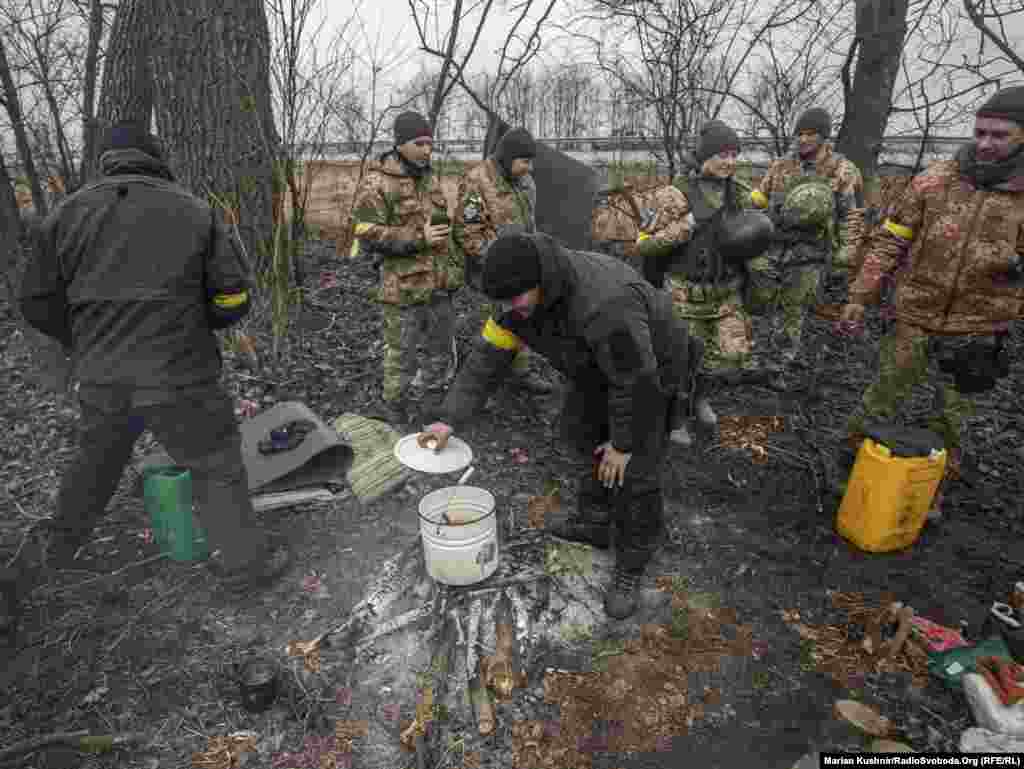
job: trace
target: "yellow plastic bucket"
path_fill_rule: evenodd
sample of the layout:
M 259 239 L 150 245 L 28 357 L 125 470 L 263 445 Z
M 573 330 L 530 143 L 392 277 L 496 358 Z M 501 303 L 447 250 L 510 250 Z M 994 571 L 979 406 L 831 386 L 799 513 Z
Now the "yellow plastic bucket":
M 861 549 L 870 552 L 887 552 L 907 547 L 917 541 L 945 471 L 947 456 L 940 437 L 927 431 L 884 427 L 869 431 L 859 450 L 837 517 L 837 528 L 840 534 Z

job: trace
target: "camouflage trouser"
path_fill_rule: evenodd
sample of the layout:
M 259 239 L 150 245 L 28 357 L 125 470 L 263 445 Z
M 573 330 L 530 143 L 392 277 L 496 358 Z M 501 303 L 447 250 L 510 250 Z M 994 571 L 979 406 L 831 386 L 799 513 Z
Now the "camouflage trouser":
M 451 299 L 447 294 L 439 292 L 434 295 L 429 303 L 406 306 L 383 304 L 385 353 L 384 357 L 382 396 L 385 401 L 396 402 L 407 398 L 418 399 L 429 392 L 438 392 L 443 389 L 452 356 L 455 314 Z M 417 379 L 416 388 L 412 387 L 414 378 Z
M 788 360 L 793 360 L 800 352 L 804 324 L 806 316 L 818 302 L 825 265 L 820 263 L 795 266 L 785 266 L 780 263 L 781 251 L 773 248 L 768 253 L 750 261 L 748 267 L 750 284 L 748 308 L 752 315 L 764 317 L 775 326 L 780 315 L 783 335 L 783 356 Z
M 970 400 L 955 387 L 950 376 L 939 371 L 929 356 L 929 336 L 924 329 L 898 321 L 890 334 L 880 344 L 879 371 L 875 380 L 864 393 L 861 406 L 848 418 L 847 429 L 851 437 L 863 434 L 865 421 L 891 421 L 896 417 L 900 406 L 910 395 L 914 387 L 930 380 L 937 382 L 936 402 L 927 427 L 943 437 L 947 449 L 960 449 L 964 422 L 974 411 Z
M 530 353 L 528 348 L 522 347 L 517 353 L 513 360 L 512 365 L 513 371 L 520 373 L 525 373 L 529 367 L 529 357 Z M 498 311 L 497 307 L 489 302 L 480 306 L 483 317 L 488 318 L 488 317 L 495 318 Z
M 705 284 L 700 284 L 669 276 L 667 283 L 673 299 L 674 317 L 687 321 L 690 335 L 703 339 L 704 345 L 703 367 L 708 371 L 720 371 L 726 369 L 746 368 L 750 366 L 753 345 L 751 321 L 743 305 L 742 294 L 742 279 L 716 287 Z

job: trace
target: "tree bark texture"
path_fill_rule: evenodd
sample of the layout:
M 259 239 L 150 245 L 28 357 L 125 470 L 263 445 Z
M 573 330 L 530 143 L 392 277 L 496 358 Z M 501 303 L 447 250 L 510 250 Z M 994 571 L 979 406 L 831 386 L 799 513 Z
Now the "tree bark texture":
M 895 83 L 899 68 L 907 31 L 908 0 L 856 0 L 856 32 L 857 60 L 851 89 L 846 94 L 844 117 L 836 149 L 857 165 L 864 177 L 875 175 L 877 168 L 877 159 L 890 111 Z
M 269 29 L 261 0 L 153 0 L 162 21 L 154 42 L 154 70 L 158 131 L 171 149 L 172 166 L 180 181 L 199 195 L 221 201 L 227 222 L 238 225 L 239 234 L 250 258 L 265 266 L 261 245 L 270 243 L 273 233 L 273 158 L 278 139 L 272 116 L 269 64 Z
M 88 39 L 84 69 L 83 99 L 82 112 L 83 150 L 78 187 L 82 186 L 95 174 L 97 137 L 96 112 L 96 92 L 99 49 L 103 31 L 103 12 L 101 0 L 91 0 L 88 33 Z
M 153 84 L 151 65 L 152 29 L 157 19 L 153 0 L 120 0 L 114 20 L 105 61 L 102 89 L 96 128 L 98 137 L 113 123 L 130 120 L 150 124 L 154 105 Z
M 273 236 L 272 195 L 273 153 L 279 143 L 272 117 L 269 64 L 269 29 L 261 0 L 122 0 L 113 26 L 97 126 L 100 131 L 118 120 L 148 120 L 153 112 L 170 167 L 181 184 L 223 209 L 226 221 L 236 226 L 249 257 L 264 266 L 261 249 Z
M 9 292 L 13 285 L 12 278 L 18 263 L 18 256 L 19 244 L 22 234 L 22 223 L 14 191 L 13 181 L 9 175 L 1 153 L 0 155 L 0 269 L 3 273 L 5 286 Z M 13 293 L 9 293 L 9 300 L 13 305 L 15 301 Z
M 36 213 L 44 217 L 48 211 L 48 202 L 44 195 L 38 173 L 34 163 L 18 92 L 12 76 L 3 41 L 0 38 L 0 92 L 14 131 L 16 144 L 19 156 L 29 181 Z

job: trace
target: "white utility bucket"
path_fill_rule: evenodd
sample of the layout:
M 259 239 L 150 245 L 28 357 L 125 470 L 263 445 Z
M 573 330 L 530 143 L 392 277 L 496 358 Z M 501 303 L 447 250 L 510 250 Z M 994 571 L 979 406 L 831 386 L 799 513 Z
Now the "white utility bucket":
M 491 493 L 481 488 L 462 485 L 442 488 L 428 494 L 419 502 L 419 519 L 427 572 L 435 581 L 452 586 L 472 585 L 485 579 L 494 573 L 499 563 L 499 546 L 495 510 L 495 500 Z M 445 515 L 449 516 L 458 523 L 445 523 Z

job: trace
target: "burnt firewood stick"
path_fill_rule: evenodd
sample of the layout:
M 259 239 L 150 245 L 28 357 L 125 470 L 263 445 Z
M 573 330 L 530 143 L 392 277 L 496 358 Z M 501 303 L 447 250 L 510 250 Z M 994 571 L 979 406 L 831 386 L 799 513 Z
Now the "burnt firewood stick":
M 140 743 L 146 741 L 146 736 L 140 733 L 127 733 L 108 735 L 92 735 L 87 729 L 73 732 L 61 732 L 53 733 L 37 738 L 24 741 L 0 750 L 0 761 L 4 761 L 51 746 L 59 745 L 72 746 L 83 752 L 107 752 L 124 745 Z
M 884 656 L 887 658 L 895 657 L 902 649 L 912 629 L 912 621 L 915 615 L 915 611 L 912 607 L 906 606 L 900 608 L 897 612 L 899 622 L 896 633 L 892 641 L 887 644 L 884 650 Z
M 477 721 L 479 734 L 486 736 L 492 734 L 497 726 L 492 702 L 488 691 L 481 675 L 476 675 L 470 682 L 470 695 Z

